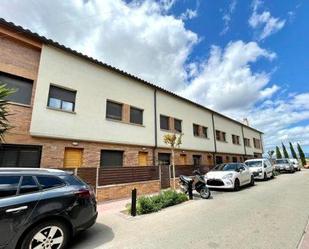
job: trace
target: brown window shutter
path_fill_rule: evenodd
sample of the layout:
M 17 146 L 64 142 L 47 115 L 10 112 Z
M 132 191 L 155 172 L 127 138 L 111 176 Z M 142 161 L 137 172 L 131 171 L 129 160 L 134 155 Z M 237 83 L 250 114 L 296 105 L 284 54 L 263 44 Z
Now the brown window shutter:
M 122 121 L 126 123 L 129 123 L 130 121 L 130 106 L 126 104 L 123 104 L 122 115 Z

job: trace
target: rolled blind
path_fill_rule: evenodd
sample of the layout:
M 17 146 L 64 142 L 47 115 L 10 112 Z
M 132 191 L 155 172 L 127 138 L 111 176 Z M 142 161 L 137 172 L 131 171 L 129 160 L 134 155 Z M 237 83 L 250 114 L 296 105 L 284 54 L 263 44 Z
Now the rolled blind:
M 64 89 L 54 86 L 51 85 L 50 87 L 49 96 L 51 98 L 59 99 L 65 101 L 75 103 L 75 99 L 76 93 L 75 91 L 71 91 L 66 89 Z

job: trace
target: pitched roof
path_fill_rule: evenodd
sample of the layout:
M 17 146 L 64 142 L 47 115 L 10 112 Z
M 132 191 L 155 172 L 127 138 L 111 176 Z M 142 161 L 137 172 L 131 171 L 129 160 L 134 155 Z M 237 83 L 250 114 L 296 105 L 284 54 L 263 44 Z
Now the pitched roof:
M 14 30 L 14 33 L 19 33 L 27 36 L 44 44 L 47 44 L 63 50 L 79 57 L 87 60 L 91 62 L 104 67 L 121 74 L 124 76 L 128 77 L 151 87 L 160 91 L 164 92 L 177 98 L 201 108 L 219 116 L 227 119 L 239 124 L 244 127 L 248 128 L 262 134 L 264 133 L 252 127 L 246 125 L 236 120 L 222 114 L 195 102 L 180 96 L 174 93 L 156 85 L 129 73 L 117 68 L 91 57 L 65 46 L 57 42 L 47 38 L 21 26 L 17 25 L 12 22 L 9 22 L 2 18 L 0 18 L 0 24 L 6 27 Z

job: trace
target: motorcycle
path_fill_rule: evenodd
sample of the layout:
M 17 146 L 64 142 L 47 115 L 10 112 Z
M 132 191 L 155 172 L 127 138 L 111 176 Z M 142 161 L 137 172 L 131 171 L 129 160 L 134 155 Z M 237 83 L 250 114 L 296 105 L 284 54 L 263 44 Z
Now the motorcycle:
M 192 188 L 192 192 L 194 190 L 198 192 L 200 194 L 201 198 L 206 199 L 210 198 L 211 194 L 211 193 L 207 186 L 206 187 L 206 182 L 203 175 L 197 170 L 196 170 L 194 172 L 193 170 L 194 177 L 192 178 L 187 176 L 181 175 L 180 175 L 179 179 L 181 180 L 179 181 L 180 187 L 182 191 L 183 192 L 187 194 L 189 193 L 189 187 L 191 184 Z

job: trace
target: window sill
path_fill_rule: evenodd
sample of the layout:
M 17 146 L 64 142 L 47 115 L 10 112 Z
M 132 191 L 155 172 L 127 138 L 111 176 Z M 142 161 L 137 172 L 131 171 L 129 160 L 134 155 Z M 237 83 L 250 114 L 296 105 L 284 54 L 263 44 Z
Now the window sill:
M 205 139 L 209 140 L 209 138 L 204 136 L 200 136 L 194 135 L 195 138 Z
M 71 111 L 55 108 L 54 108 L 47 106 L 46 108 L 50 110 L 51 110 L 67 113 L 72 114 L 76 114 L 76 112 L 75 111 Z
M 10 101 L 8 101 L 8 104 L 18 106 L 30 108 L 33 107 L 31 105 L 19 103 Z
M 216 140 L 217 142 L 228 143 L 227 141 L 220 140 Z
M 233 143 L 233 145 L 241 146 L 241 144 L 237 144 Z
M 123 122 L 125 121 L 115 119 L 109 118 L 106 117 L 106 120 L 109 121 L 120 123 L 130 125 L 141 127 L 145 127 L 146 126 L 142 124 L 138 124 L 127 122 Z

